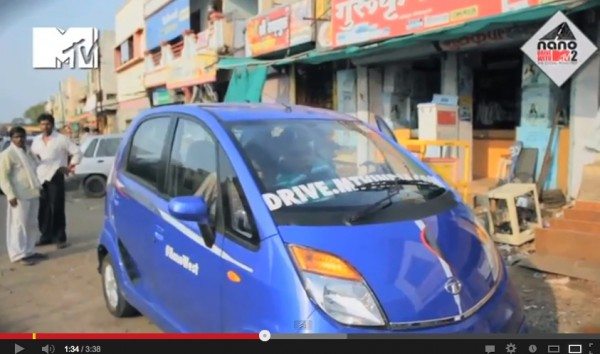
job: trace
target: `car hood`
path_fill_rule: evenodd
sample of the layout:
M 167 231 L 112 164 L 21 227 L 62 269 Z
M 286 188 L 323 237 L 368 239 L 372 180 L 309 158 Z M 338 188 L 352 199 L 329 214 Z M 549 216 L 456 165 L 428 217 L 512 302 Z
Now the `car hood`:
M 468 316 L 469 312 L 479 307 L 493 290 L 497 282 L 494 278 L 490 261 L 476 232 L 471 213 L 461 204 L 451 210 L 419 220 L 355 226 L 279 226 L 279 232 L 285 243 L 304 246 L 331 253 L 347 261 L 361 274 L 377 298 L 389 322 L 400 325 L 406 324 L 410 326 L 424 322 L 459 319 Z

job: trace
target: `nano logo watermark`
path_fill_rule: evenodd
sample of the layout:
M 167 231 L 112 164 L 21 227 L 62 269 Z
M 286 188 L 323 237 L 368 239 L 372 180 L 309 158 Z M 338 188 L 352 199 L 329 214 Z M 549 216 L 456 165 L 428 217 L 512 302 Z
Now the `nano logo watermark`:
M 521 49 L 529 58 L 537 64 L 540 68 L 556 85 L 561 86 L 594 54 L 597 48 L 562 12 L 557 12 L 539 31 L 534 34 L 530 40 L 526 42 Z
M 98 43 L 99 35 L 98 29 L 90 27 L 75 27 L 64 30 L 59 28 L 49 27 L 38 27 L 33 29 L 33 68 L 60 69 L 66 64 L 72 69 L 76 68 L 83 69 L 91 69 L 98 68 Z
M 576 39 L 568 24 L 564 22 L 558 26 L 538 41 L 537 50 L 537 60 L 541 63 L 557 63 L 574 64 L 577 62 L 578 44 Z

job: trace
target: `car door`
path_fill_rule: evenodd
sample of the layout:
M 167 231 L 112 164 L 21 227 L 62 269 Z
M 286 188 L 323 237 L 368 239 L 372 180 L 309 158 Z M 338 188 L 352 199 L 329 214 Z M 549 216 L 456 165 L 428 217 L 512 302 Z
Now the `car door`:
M 157 208 L 162 217 L 152 222 L 156 239 L 153 254 L 155 272 L 157 304 L 173 329 L 184 332 L 209 332 L 220 331 L 221 325 L 221 288 L 220 283 L 223 279 L 221 252 L 223 237 L 217 234 L 214 245 L 207 247 L 198 223 L 179 220 L 169 214 L 168 201 L 158 201 Z M 202 196 L 209 206 L 211 222 L 214 228 L 217 218 L 217 201 L 219 193 L 217 178 L 217 141 L 203 124 L 196 119 L 178 118 L 167 170 L 167 192 L 170 197 L 189 196 Z
M 170 138 L 175 121 L 168 116 L 150 118 L 143 121 L 137 126 L 125 151 L 117 169 L 114 183 L 116 192 L 110 200 L 112 204 L 115 226 L 120 244 L 120 251 L 129 271 L 129 275 L 139 294 L 151 303 L 155 301 L 155 295 L 153 291 L 156 285 L 155 281 L 154 254 L 156 222 L 161 218 L 156 205 L 165 198 L 162 189 L 164 185 L 165 171 L 167 163 Z
M 88 175 L 94 173 L 94 168 L 97 164 L 95 155 L 98 144 L 99 138 L 93 138 L 87 140 L 82 147 L 83 153 L 83 157 L 80 163 L 76 165 L 75 172 L 78 175 Z
M 111 168 L 114 162 L 115 156 L 119 146 L 121 139 L 120 137 L 108 137 L 104 138 L 101 138 L 99 142 L 95 157 L 95 165 L 94 169 L 101 175 L 108 176 Z

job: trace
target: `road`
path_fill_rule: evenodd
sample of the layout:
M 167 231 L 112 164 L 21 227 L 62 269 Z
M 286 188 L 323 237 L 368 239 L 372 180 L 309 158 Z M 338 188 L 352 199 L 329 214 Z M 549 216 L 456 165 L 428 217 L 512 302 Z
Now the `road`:
M 100 275 L 97 271 L 96 243 L 103 217 L 103 199 L 86 199 L 76 192 L 68 192 L 66 208 L 69 240 L 72 246 L 58 251 L 54 246 L 43 246 L 38 249 L 47 254 L 51 258 L 30 267 L 10 263 L 6 254 L 6 198 L 1 196 L 0 204 L 0 332 L 119 332 L 156 332 L 160 330 L 143 316 L 123 319 L 118 319 L 109 314 L 105 307 L 102 292 Z
M 11 264 L 6 256 L 5 233 L 6 199 L 0 197 L 0 332 L 159 332 L 158 328 L 143 316 L 123 319 L 115 318 L 106 311 L 102 294 L 100 277 L 96 269 L 97 263 L 95 249 L 103 215 L 103 199 L 87 199 L 72 191 L 67 194 L 67 218 L 70 247 L 62 250 L 57 250 L 52 246 L 44 246 L 39 250 L 48 254 L 50 259 L 31 267 Z M 533 333 L 577 333 L 589 326 L 597 326 L 595 331 L 600 331 L 600 284 L 591 282 L 538 273 L 513 265 L 509 270 L 511 278 L 518 290 L 524 303 L 529 325 Z

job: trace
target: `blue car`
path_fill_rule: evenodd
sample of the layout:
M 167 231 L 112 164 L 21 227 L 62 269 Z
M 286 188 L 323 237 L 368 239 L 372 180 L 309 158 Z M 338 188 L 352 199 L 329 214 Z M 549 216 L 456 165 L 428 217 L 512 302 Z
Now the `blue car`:
M 104 223 L 98 246 L 99 267 L 107 309 L 119 318 L 141 312 L 167 332 L 256 332 L 267 330 L 273 333 L 383 333 L 420 332 L 424 333 L 489 332 L 518 333 L 524 331 L 523 307 L 490 236 L 477 224 L 472 213 L 456 193 L 433 172 L 394 141 L 385 125 L 371 126 L 341 113 L 308 107 L 259 104 L 209 104 L 154 107 L 138 116 L 123 138 L 108 182 Z

